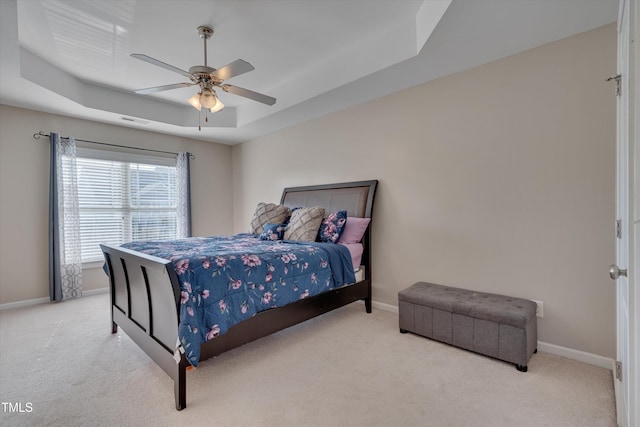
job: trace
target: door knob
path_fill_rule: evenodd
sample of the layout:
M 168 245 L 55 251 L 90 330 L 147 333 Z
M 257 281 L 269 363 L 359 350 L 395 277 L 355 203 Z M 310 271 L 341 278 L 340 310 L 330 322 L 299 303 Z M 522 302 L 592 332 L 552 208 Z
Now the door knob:
M 623 276 L 627 277 L 627 269 L 621 269 L 616 265 L 614 264 L 610 266 L 609 273 L 610 277 L 614 280 L 618 279 L 619 276 Z

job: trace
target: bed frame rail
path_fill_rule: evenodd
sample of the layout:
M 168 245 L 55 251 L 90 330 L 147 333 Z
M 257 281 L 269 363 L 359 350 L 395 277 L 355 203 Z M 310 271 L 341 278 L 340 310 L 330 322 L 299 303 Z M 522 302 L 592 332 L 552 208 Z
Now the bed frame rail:
M 359 300 L 365 301 L 365 310 L 371 314 L 371 307 L 366 301 L 370 300 L 371 290 L 370 281 L 366 280 L 359 283 L 342 287 L 280 307 L 260 312 L 254 316 L 232 327 L 224 334 L 213 340 L 207 341 L 201 348 L 201 360 L 219 355 L 227 351 L 331 311 Z

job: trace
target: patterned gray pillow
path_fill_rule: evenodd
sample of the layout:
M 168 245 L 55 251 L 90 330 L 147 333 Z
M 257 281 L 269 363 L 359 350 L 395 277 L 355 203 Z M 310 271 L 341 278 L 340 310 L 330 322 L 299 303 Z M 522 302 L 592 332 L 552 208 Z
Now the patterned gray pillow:
M 269 223 L 276 224 L 284 224 L 291 214 L 291 210 L 289 207 L 282 205 L 278 205 L 271 203 L 264 203 L 260 202 L 257 206 L 250 224 L 250 233 L 255 234 L 261 234 L 265 224 Z
M 284 240 L 307 241 L 314 242 L 316 239 L 320 225 L 323 219 L 325 213 L 325 209 L 321 207 L 313 207 L 309 208 L 300 208 L 293 211 L 288 227 L 285 231 Z

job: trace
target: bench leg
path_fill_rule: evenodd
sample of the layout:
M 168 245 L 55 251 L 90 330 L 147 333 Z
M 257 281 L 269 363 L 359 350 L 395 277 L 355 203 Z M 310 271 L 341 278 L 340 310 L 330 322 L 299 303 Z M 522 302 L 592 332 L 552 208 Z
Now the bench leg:
M 516 369 L 521 372 L 527 372 L 528 368 L 525 364 L 525 366 L 521 365 L 516 365 Z
M 400 328 L 400 330 L 399 328 L 400 333 L 405 334 L 409 332 L 405 329 Z

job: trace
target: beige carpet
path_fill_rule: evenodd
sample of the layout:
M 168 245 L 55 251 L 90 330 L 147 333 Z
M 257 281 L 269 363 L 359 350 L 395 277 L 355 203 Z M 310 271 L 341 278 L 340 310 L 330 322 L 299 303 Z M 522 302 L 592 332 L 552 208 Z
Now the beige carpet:
M 519 373 L 512 365 L 412 335 L 398 333 L 397 315 L 379 310 L 367 315 L 362 305 L 356 303 L 204 362 L 187 376 L 187 409 L 175 411 L 172 381 L 124 333 L 110 334 L 107 294 L 54 304 L 0 311 L 0 401 L 31 405 L 31 412 L 0 412 L 1 426 L 205 426 L 569 426 L 616 426 L 611 371 L 541 352 L 533 356 L 527 373 Z

